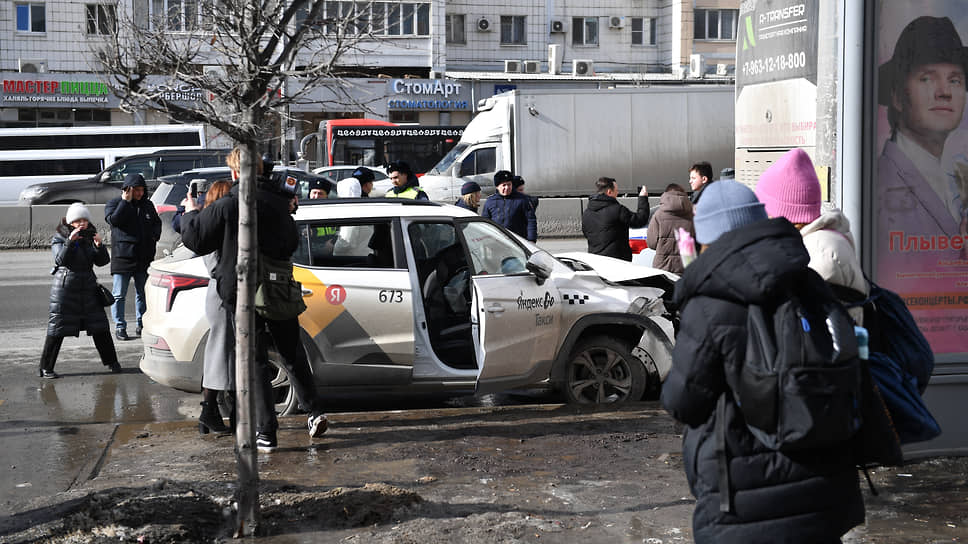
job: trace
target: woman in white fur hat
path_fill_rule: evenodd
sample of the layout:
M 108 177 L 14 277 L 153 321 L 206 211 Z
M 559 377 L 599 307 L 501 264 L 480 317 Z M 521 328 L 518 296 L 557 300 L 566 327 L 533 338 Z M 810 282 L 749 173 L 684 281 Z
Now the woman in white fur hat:
M 92 337 L 102 362 L 113 374 L 121 372 L 105 309 L 101 302 L 93 266 L 105 266 L 110 260 L 110 256 L 94 226 L 88 208 L 80 203 L 74 203 L 69 207 L 65 217 L 58 226 L 51 242 L 54 261 L 53 278 L 50 299 L 50 313 L 47 334 L 40 362 L 39 376 L 43 378 L 59 378 L 53 370 L 64 336 L 78 336 L 83 329 Z

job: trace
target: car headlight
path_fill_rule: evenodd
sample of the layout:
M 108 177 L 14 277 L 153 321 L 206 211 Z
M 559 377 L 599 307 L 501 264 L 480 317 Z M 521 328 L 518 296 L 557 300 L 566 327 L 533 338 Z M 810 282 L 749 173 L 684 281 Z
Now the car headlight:
M 38 198 L 47 192 L 48 188 L 45 186 L 29 186 L 23 190 L 20 194 L 20 200 L 26 200 L 30 201 Z
M 630 305 L 627 311 L 628 313 L 646 316 L 651 315 L 655 315 L 660 308 L 663 307 L 661 299 L 649 299 L 645 297 L 637 297 Z

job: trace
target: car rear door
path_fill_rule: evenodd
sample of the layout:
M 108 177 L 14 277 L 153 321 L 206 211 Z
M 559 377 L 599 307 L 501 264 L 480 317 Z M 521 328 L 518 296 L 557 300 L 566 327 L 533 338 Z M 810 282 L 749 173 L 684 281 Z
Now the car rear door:
M 472 326 L 476 328 L 477 354 L 480 371 L 477 390 L 481 394 L 534 383 L 546 379 L 557 348 L 561 309 L 559 292 L 552 281 L 539 282 L 537 277 L 526 269 L 528 251 L 505 230 L 489 222 L 481 220 L 460 220 L 458 224 L 472 262 L 473 274 Z
M 293 256 L 295 279 L 302 283 L 307 310 L 299 318 L 301 326 L 313 339 L 325 362 L 319 370 L 324 374 L 316 379 L 328 386 L 355 385 L 396 385 L 409 383 L 414 359 L 414 334 L 411 281 L 403 256 L 399 227 L 388 219 L 372 220 L 314 220 L 299 222 L 300 246 Z

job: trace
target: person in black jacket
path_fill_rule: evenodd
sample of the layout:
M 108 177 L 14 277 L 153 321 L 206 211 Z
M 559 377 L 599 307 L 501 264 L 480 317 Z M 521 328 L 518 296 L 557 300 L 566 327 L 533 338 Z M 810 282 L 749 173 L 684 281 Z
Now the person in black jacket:
M 98 293 L 99 289 L 93 267 L 106 265 L 111 259 L 94 226 L 88 208 L 80 203 L 74 203 L 68 209 L 65 217 L 58 226 L 51 241 L 51 248 L 54 260 L 53 279 L 50 297 L 50 315 L 38 373 L 41 378 L 59 378 L 54 368 L 64 336 L 79 336 L 80 330 L 85 330 L 93 339 L 102 362 L 114 373 L 121 372 L 106 315 Z
M 709 184 L 714 182 L 712 166 L 708 161 L 700 161 L 691 166 L 689 172 L 689 180 L 690 186 L 693 192 L 691 196 L 691 200 L 694 205 L 698 204 L 704 190 Z
M 310 437 L 319 437 L 327 429 L 327 419 L 323 412 L 322 400 L 316 390 L 312 373 L 300 336 L 300 326 L 297 318 L 279 321 L 265 319 L 257 314 L 255 321 L 256 341 L 256 379 L 262 401 L 257 407 L 257 449 L 271 453 L 277 446 L 277 422 L 271 386 L 271 364 L 268 358 L 267 337 L 257 331 L 267 331 L 280 355 L 301 408 L 309 413 L 308 424 Z M 218 294 L 226 311 L 226 319 L 233 319 L 236 304 L 239 200 L 237 185 L 229 194 L 200 211 L 190 196 L 185 201 L 186 212 L 182 221 L 182 240 L 185 246 L 200 255 L 218 251 L 218 262 L 212 269 L 212 276 L 216 280 Z M 298 188 L 287 183 L 292 177 L 274 178 L 270 175 L 262 176 L 261 172 L 256 194 L 258 222 L 257 235 L 259 254 L 278 260 L 290 261 L 299 241 L 297 229 L 290 212 L 290 205 Z M 234 179 L 238 178 L 240 153 L 238 148 L 226 158 Z
M 133 279 L 136 293 L 135 304 L 137 323 L 136 334 L 140 336 L 142 329 L 142 316 L 146 310 L 145 287 L 148 266 L 154 258 L 156 244 L 161 235 L 161 221 L 152 202 L 147 197 L 147 186 L 142 174 L 128 174 L 124 179 L 121 196 L 113 198 L 105 206 L 105 220 L 112 226 L 111 237 L 111 272 L 113 276 L 113 295 L 116 301 L 112 308 L 112 315 L 116 328 L 116 337 L 120 340 L 128 340 L 125 316 L 125 302 L 129 281 Z
M 587 207 L 582 215 L 582 231 L 588 242 L 588 252 L 630 261 L 632 260 L 632 253 L 629 243 L 629 228 L 640 228 L 648 224 L 650 215 L 647 187 L 643 185 L 639 190 L 637 211 L 633 213 L 617 201 L 618 190 L 615 178 L 601 177 L 596 183 L 597 194 L 590 197 Z
M 495 173 L 494 182 L 497 192 L 489 197 L 482 206 L 481 216 L 489 219 L 534 243 L 537 238 L 537 228 L 535 210 L 528 195 L 513 190 L 513 175 L 508 170 L 502 170 Z
M 766 447 L 751 434 L 732 394 L 731 384 L 738 384 L 748 341 L 746 326 L 748 306 L 772 301 L 789 287 L 801 286 L 810 259 L 798 230 L 784 218 L 768 219 L 765 209 L 749 188 L 735 181 L 719 181 L 706 187 L 694 220 L 696 238 L 704 250 L 686 269 L 676 286 L 675 302 L 681 310 L 681 325 L 673 352 L 673 366 L 662 388 L 661 402 L 675 419 L 687 425 L 683 440 L 683 464 L 696 503 L 693 519 L 693 535 L 696 543 L 739 544 L 772 543 L 840 543 L 840 536 L 864 521 L 864 507 L 856 470 L 849 446 L 785 454 Z M 719 456 L 720 442 L 725 451 Z

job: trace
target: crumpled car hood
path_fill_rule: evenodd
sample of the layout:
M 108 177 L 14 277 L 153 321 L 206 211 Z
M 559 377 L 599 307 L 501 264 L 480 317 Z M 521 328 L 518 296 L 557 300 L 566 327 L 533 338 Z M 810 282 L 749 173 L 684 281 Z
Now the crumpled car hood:
M 671 285 L 679 279 L 678 275 L 659 269 L 638 265 L 619 259 L 583 252 L 566 252 L 554 254 L 556 258 L 581 262 L 591 268 L 599 275 L 606 280 L 617 283 L 653 278 L 667 280 Z

